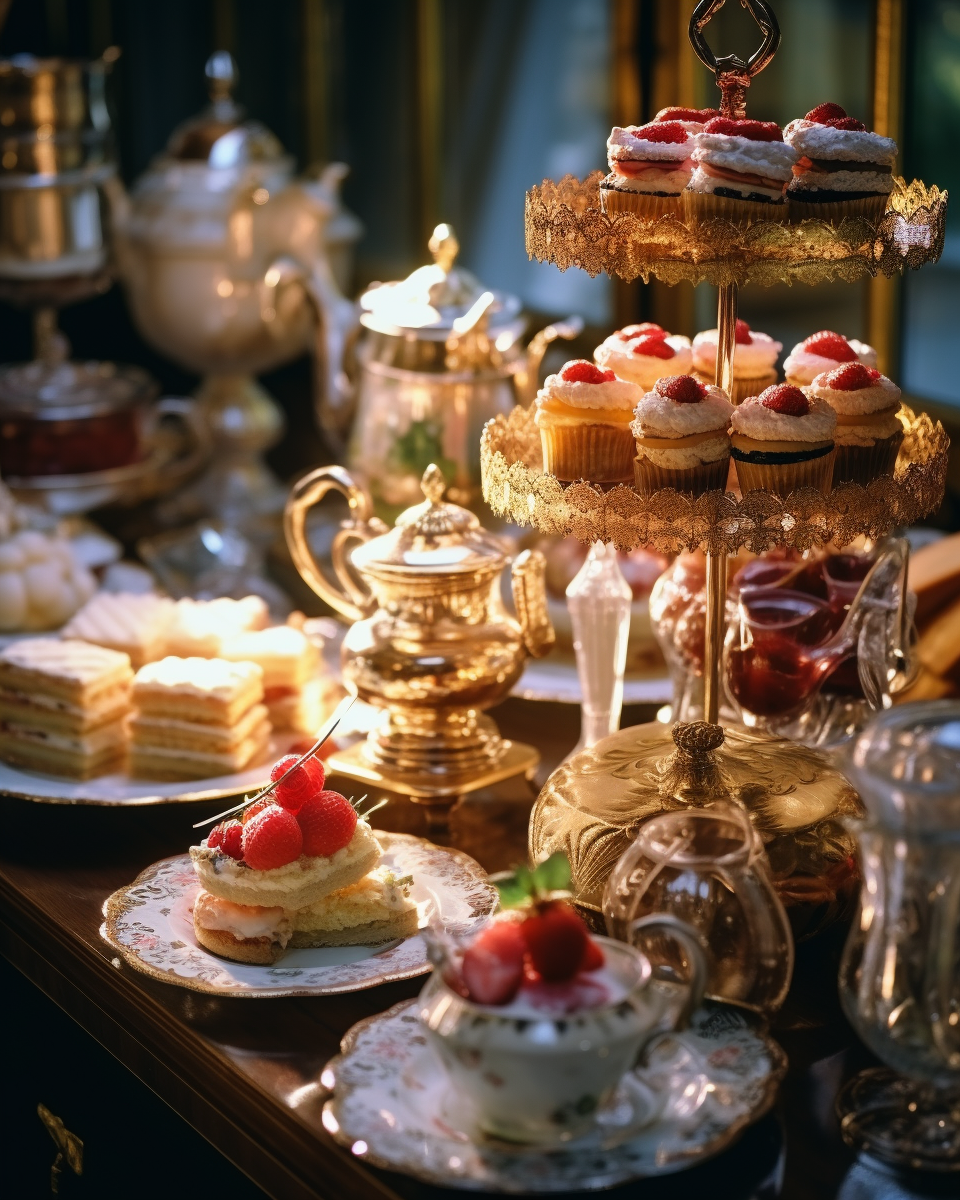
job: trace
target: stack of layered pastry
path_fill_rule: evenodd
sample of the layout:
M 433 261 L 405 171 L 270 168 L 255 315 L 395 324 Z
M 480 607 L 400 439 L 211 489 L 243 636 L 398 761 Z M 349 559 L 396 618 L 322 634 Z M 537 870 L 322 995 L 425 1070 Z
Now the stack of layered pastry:
M 409 897 L 412 877 L 398 878 L 378 865 L 382 852 L 373 831 L 342 794 L 324 788 L 324 766 L 315 758 L 298 765 L 293 754 L 276 763 L 270 777 L 279 782 L 271 795 L 248 806 L 238 819 L 219 823 L 200 845 L 189 848 L 201 887 L 192 910 L 197 943 L 216 954 L 243 963 L 274 964 L 288 948 L 381 944 L 416 933 L 419 913 Z

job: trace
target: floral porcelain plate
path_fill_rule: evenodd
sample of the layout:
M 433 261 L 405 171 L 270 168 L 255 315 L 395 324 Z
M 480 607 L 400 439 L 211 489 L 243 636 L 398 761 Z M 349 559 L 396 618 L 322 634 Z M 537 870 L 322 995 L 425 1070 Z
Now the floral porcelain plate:
M 439 1058 L 423 1034 L 414 999 L 357 1024 L 345 1035 L 340 1054 L 329 1062 L 321 1075 L 321 1085 L 331 1094 L 323 1109 L 323 1125 L 333 1138 L 366 1162 L 441 1186 L 507 1193 L 546 1193 L 609 1188 L 632 1180 L 675 1172 L 722 1151 L 771 1107 L 787 1064 L 783 1052 L 743 1011 L 709 1001 L 695 1014 L 689 1029 L 661 1037 L 648 1052 L 646 1068 L 627 1077 L 610 1104 L 599 1114 L 594 1131 L 557 1149 L 514 1147 L 489 1140 L 475 1129 L 465 1099 L 454 1094 Z
M 423 939 L 420 935 L 373 947 L 354 946 L 289 950 L 276 966 L 242 964 L 223 959 L 199 946 L 193 931 L 192 906 L 200 887 L 188 854 L 155 863 L 105 901 L 101 936 L 133 967 L 157 979 L 197 991 L 218 995 L 260 998 L 299 995 L 327 995 L 354 991 L 425 974 L 430 968 Z M 421 927 L 433 920 L 455 935 L 467 935 L 494 911 L 499 897 L 480 866 L 467 855 L 409 835 L 377 831 L 383 852 L 381 864 L 399 875 L 414 875 L 411 897 L 418 907 Z

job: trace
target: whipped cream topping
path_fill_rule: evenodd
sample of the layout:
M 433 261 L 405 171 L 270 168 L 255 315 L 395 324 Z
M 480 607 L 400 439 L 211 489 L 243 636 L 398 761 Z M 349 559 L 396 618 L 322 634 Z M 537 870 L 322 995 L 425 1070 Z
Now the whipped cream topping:
M 893 381 L 883 375 L 871 386 L 859 389 L 845 390 L 832 388 L 826 381 L 826 372 L 814 378 L 812 385 L 807 390 L 809 394 L 827 402 L 837 414 L 848 416 L 866 415 L 887 409 L 899 407 L 901 390 Z
M 843 364 L 829 358 L 809 352 L 803 348 L 803 343 L 798 343 L 791 351 L 784 363 L 785 374 L 791 382 L 795 381 L 802 385 L 811 384 L 816 376 Z M 847 342 L 857 357 L 857 361 L 868 367 L 876 367 L 877 359 L 876 351 L 873 347 L 854 338 L 846 338 Z
M 679 195 L 684 189 L 691 176 L 691 167 L 689 162 L 675 168 L 668 162 L 661 167 L 651 167 L 637 175 L 627 175 L 614 170 L 601 181 L 604 187 L 610 189 L 638 193 L 663 193 Z M 611 162 L 611 167 L 615 166 L 615 162 Z
M 741 173 L 758 174 L 767 178 L 786 181 L 792 178 L 792 167 L 800 156 L 795 148 L 783 142 L 751 140 L 742 136 L 720 133 L 709 133 L 704 131 L 696 135 L 693 159 L 696 164 L 703 163 Z
M 762 332 L 751 330 L 751 341 L 747 343 L 737 343 L 734 356 L 734 377 L 738 379 L 763 375 L 775 367 L 778 356 L 782 349 L 782 344 Z M 719 333 L 717 329 L 710 329 L 697 334 L 693 341 L 692 348 L 693 366 L 700 372 L 711 374 L 715 371 Z
M 537 409 L 550 400 L 556 400 L 573 407 L 587 409 L 614 409 L 633 410 L 638 400 L 638 389 L 636 385 L 621 378 L 597 384 L 577 381 L 565 381 L 559 373 L 547 376 L 537 396 Z
M 829 159 L 876 163 L 890 166 L 894 164 L 897 154 L 897 145 L 894 140 L 871 131 L 842 130 L 801 118 L 791 122 L 784 128 L 784 140 L 801 155 L 813 159 Z
M 637 134 L 638 127 L 630 126 L 623 128 L 614 126 L 607 140 L 608 160 L 612 168 L 615 159 L 632 159 L 644 161 L 660 161 L 668 163 L 682 162 L 688 158 L 693 148 L 693 139 L 689 135 L 684 142 L 667 142 L 648 140 Z
M 682 403 L 653 390 L 644 395 L 636 410 L 636 418 L 631 427 L 636 437 L 648 436 L 667 438 L 674 438 L 726 429 L 734 409 L 725 392 L 717 386 L 707 385 L 704 399 L 695 403 Z
M 761 441 L 823 442 L 832 439 L 837 425 L 836 414 L 826 401 L 811 395 L 807 392 L 810 408 L 807 414 L 798 416 L 778 412 L 763 405 L 758 397 L 749 398 L 733 410 L 731 418 L 731 431 Z
M 292 936 L 293 924 L 289 916 L 282 907 L 267 907 L 238 904 L 215 896 L 202 890 L 197 896 L 194 906 L 194 920 L 199 927 L 206 930 L 226 932 L 241 940 L 267 937 L 285 947 Z
M 651 389 L 658 379 L 667 375 L 688 374 L 692 368 L 692 353 L 689 339 L 680 335 L 671 335 L 665 339 L 667 345 L 674 350 L 674 355 L 668 359 L 653 355 L 636 355 L 631 350 L 632 342 L 625 343 L 610 337 L 596 349 L 594 355 L 595 360 L 600 366 L 614 371 L 618 377 L 646 389 Z

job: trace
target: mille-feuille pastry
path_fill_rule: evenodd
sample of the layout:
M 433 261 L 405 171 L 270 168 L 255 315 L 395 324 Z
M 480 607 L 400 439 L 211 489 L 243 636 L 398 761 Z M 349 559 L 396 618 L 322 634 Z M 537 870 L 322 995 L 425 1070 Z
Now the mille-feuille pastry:
M 264 703 L 268 710 L 272 727 L 276 731 L 314 735 L 325 719 L 346 693 L 335 677 L 324 675 L 315 678 L 296 688 L 277 687 L 264 690 Z
M 171 656 L 142 667 L 133 680 L 132 695 L 135 711 L 130 723 L 131 771 L 135 776 L 154 779 L 201 779 L 240 771 L 260 760 L 268 747 L 271 727 L 263 701 L 262 668 L 251 662 L 233 663 L 218 659 L 191 658 L 183 659 Z
M 285 625 L 236 635 L 223 643 L 221 657 L 230 661 L 253 661 L 263 669 L 264 699 L 273 729 L 303 733 L 311 733 L 318 729 L 331 700 L 339 691 L 335 680 L 328 676 L 318 676 L 320 653 L 312 641 L 298 629 Z
M 205 601 L 186 598 L 178 601 L 173 619 L 167 632 L 166 654 L 184 658 L 196 656 L 210 658 L 219 657 L 223 642 L 241 633 L 265 628 L 270 621 L 266 604 L 260 597 L 251 595 L 239 600 L 220 598 Z
M 71 619 L 61 632 L 63 638 L 77 639 L 128 654 L 134 671 L 149 662 L 164 656 L 168 628 L 175 612 L 175 601 L 150 593 L 141 594 L 100 592 L 89 600 Z
M 17 641 L 0 652 L 0 759 L 35 770 L 86 780 L 107 773 L 119 766 L 126 755 L 127 737 L 124 721 L 130 709 L 130 684 L 133 674 L 127 654 L 82 642 L 48 638 Z

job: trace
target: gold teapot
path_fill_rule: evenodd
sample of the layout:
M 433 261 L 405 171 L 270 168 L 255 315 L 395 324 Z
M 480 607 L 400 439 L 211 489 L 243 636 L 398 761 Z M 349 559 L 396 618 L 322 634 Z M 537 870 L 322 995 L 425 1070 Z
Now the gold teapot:
M 518 616 L 511 617 L 501 599 L 501 575 L 509 559 L 500 539 L 483 529 L 474 513 L 442 500 L 446 482 L 438 466 L 431 464 L 422 476 L 423 502 L 402 512 L 391 531 L 374 515 L 371 495 L 340 466 L 320 467 L 295 484 L 285 511 L 285 534 L 296 568 L 316 593 L 352 623 L 341 648 L 344 681 L 365 701 L 387 711 L 384 722 L 370 734 L 359 753 L 369 773 L 355 772 L 356 777 L 379 781 L 445 779 L 444 793 L 471 791 L 480 776 L 489 779 L 514 745 L 500 736 L 493 721 L 481 713 L 504 698 L 520 676 L 526 656 L 541 657 L 550 651 L 555 637 L 547 611 L 544 583 L 545 559 L 539 551 L 525 551 L 512 564 L 512 589 Z M 332 562 L 336 583 L 324 574 L 308 546 L 304 530 L 308 510 L 333 489 L 345 496 L 352 514 L 333 539 Z

